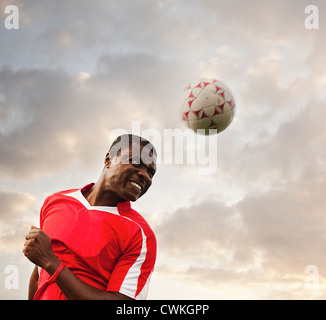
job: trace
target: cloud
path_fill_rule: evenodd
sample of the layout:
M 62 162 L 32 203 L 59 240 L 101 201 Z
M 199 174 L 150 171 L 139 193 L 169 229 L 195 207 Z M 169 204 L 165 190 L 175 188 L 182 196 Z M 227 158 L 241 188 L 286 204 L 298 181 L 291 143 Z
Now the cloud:
M 0 168 L 5 175 L 19 176 L 25 178 L 46 173 L 54 173 L 79 161 L 83 163 L 94 163 L 93 154 L 98 159 L 96 155 L 100 152 L 108 141 L 108 132 L 112 129 L 129 125 L 133 112 L 128 102 L 128 97 L 121 95 L 122 88 L 112 81 L 99 81 L 83 74 L 71 75 L 61 70 L 39 69 L 21 69 L 17 70 L 7 67 L 0 70 L 1 76 L 0 88 L 1 96 L 0 109 L 3 116 L 0 129 L 0 143 L 2 151 Z M 121 121 L 117 119 L 126 119 Z
M 1 191 L 0 196 L 1 209 L 0 216 L 1 223 L 0 234 L 1 252 L 16 252 L 21 250 L 24 240 L 24 236 L 28 231 L 31 225 L 37 221 L 38 212 L 36 206 L 34 197 L 27 193 L 21 193 L 7 192 Z
M 2 151 L 1 158 L 1 169 L 5 175 L 9 174 L 23 177 L 28 177 L 42 173 L 50 168 L 60 168 L 60 159 L 65 158 L 69 162 L 69 155 L 73 154 L 73 146 L 69 143 L 74 137 L 78 130 L 71 132 L 70 123 L 74 116 L 74 112 L 77 117 L 81 115 L 70 104 L 72 97 L 73 79 L 63 72 L 47 70 L 36 70 L 22 69 L 17 71 L 11 68 L 2 68 L 1 73 L 1 81 L 0 85 L 2 98 L 1 110 L 6 110 L 6 118 L 2 121 L 0 142 Z
M 83 72 L 72 74 L 61 69 L 41 69 L 4 67 L 0 72 L 1 76 L 0 87 L 0 112 L 2 116 L 0 126 L 0 145 L 2 149 L 0 168 L 5 175 L 27 178 L 44 174 L 52 174 L 75 164 L 94 165 L 99 159 L 99 153 L 104 154 L 110 131 L 119 128 L 130 131 L 132 120 L 141 120 L 141 131 L 149 128 L 158 129 L 179 126 L 180 122 L 177 103 L 181 89 L 178 73 L 182 74 L 183 64 L 179 65 L 174 61 L 161 61 L 158 57 L 142 53 L 133 55 L 129 54 L 118 57 L 109 55 L 101 56 L 98 62 L 98 73 L 93 75 Z
M 283 288 L 283 299 L 308 297 L 304 287 L 307 276 L 304 272 L 306 267 L 310 265 L 318 266 L 320 274 L 320 289 L 324 288 L 325 260 L 322 254 L 326 239 L 323 235 L 325 220 L 323 210 L 325 204 L 320 192 L 315 193 L 307 191 L 304 187 L 306 182 L 301 182 L 277 191 L 271 191 L 250 196 L 233 207 L 225 207 L 216 200 L 207 199 L 198 205 L 176 211 L 170 218 L 157 229 L 159 244 L 160 263 L 156 270 L 170 277 L 179 277 L 189 282 L 193 282 L 215 288 L 219 290 L 230 286 L 243 291 L 246 287 L 253 297 L 268 298 L 275 298 Z M 325 184 L 325 178 L 318 186 L 310 180 L 309 184 L 319 187 Z M 264 287 L 270 289 L 265 292 L 257 289 Z M 291 293 L 292 288 L 297 291 Z

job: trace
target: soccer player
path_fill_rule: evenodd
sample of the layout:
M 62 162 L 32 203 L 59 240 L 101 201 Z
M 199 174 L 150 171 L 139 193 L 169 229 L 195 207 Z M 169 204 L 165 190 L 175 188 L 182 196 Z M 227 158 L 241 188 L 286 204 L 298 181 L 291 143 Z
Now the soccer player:
M 152 179 L 156 170 L 156 152 L 154 147 L 149 141 L 134 135 L 122 135 L 115 140 L 105 158 L 105 165 L 97 182 L 89 184 L 82 188 L 63 191 L 53 194 L 46 199 L 41 209 L 40 216 L 40 229 L 32 226 L 25 238 L 23 252 L 28 259 L 36 265 L 30 278 L 28 298 L 36 300 L 62 300 L 66 299 L 83 300 L 101 300 L 146 299 L 150 279 L 156 259 L 156 237 L 143 217 L 137 212 L 131 208 L 130 201 L 135 201 L 146 193 L 152 183 Z

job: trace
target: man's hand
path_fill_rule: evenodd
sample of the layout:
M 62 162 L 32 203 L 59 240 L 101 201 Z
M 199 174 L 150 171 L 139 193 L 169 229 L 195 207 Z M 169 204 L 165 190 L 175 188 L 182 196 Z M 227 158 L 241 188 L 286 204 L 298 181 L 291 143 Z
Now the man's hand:
M 28 259 L 36 265 L 42 267 L 50 273 L 52 273 L 51 269 L 55 269 L 60 264 L 60 260 L 55 256 L 52 250 L 51 238 L 40 229 L 32 225 L 29 233 L 25 237 L 26 241 L 24 243 L 23 253 Z

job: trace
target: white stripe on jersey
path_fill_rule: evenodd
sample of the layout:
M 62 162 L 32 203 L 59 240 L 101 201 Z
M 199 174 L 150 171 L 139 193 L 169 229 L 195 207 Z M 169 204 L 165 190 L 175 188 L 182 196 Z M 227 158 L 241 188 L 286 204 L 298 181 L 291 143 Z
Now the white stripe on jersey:
M 137 295 L 136 300 L 146 300 L 148 292 L 150 280 L 152 275 L 153 271 L 152 271 L 147 279 L 147 280 L 143 288 L 139 294 Z
M 123 281 L 120 288 L 120 293 L 122 293 L 130 297 L 132 297 L 136 299 L 141 299 L 138 294 L 136 298 L 136 294 L 138 286 L 138 279 L 141 272 L 141 267 L 146 258 L 147 250 L 147 243 L 146 245 L 147 238 L 144 233 L 142 228 L 139 225 L 139 224 L 132 220 L 128 218 L 127 219 L 132 221 L 138 225 L 141 231 L 143 240 L 142 242 L 142 246 L 141 251 L 137 259 L 134 263 L 130 268 Z

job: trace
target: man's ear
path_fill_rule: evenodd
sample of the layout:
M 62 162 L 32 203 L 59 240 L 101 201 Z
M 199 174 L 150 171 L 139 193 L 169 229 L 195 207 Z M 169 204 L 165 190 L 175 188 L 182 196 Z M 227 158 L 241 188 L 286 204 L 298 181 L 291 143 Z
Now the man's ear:
M 110 167 L 111 161 L 109 153 L 107 153 L 105 159 L 104 164 L 105 162 L 105 167 Z

